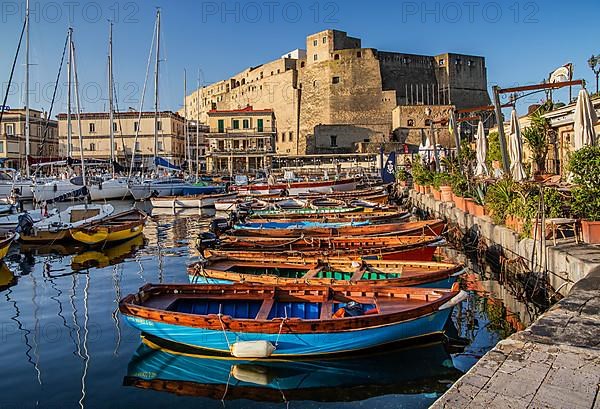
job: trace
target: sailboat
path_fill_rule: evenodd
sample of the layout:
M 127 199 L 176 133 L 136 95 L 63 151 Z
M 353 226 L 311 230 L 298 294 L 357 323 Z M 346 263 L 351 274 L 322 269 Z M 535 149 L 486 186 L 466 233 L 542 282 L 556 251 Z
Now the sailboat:
M 183 194 L 183 189 L 192 185 L 181 178 L 169 176 L 159 178 L 149 178 L 130 182 L 129 189 L 132 195 L 135 200 L 145 200 L 151 197 L 170 196 L 177 196 Z M 154 82 L 154 160 L 153 165 L 157 170 L 159 167 L 180 170 L 178 167 L 175 167 L 163 158 L 158 156 L 158 126 L 159 100 L 158 96 L 159 88 L 160 37 L 160 27 L 161 17 L 159 8 L 156 15 L 155 32 L 156 38 L 155 59 Z M 140 105 L 140 114 L 142 109 Z M 135 148 L 133 154 L 135 156 Z M 134 162 L 132 157 L 132 164 Z
M 68 34 L 68 44 L 69 48 L 67 65 L 68 69 L 68 95 L 67 102 L 68 108 L 67 119 L 68 149 L 67 156 L 71 157 L 72 151 L 71 102 L 71 88 L 74 84 L 77 105 L 79 126 L 80 152 L 80 158 L 82 175 L 69 178 L 65 177 L 60 179 L 52 180 L 45 183 L 37 184 L 33 187 L 33 195 L 36 202 L 48 202 L 61 201 L 86 197 L 88 193 L 85 177 L 85 167 L 83 154 L 82 131 L 80 113 L 77 73 L 75 63 L 75 50 L 72 36 L 73 30 L 69 27 Z M 75 81 L 73 85 L 72 77 L 73 73 Z
M 26 154 L 26 167 L 27 177 L 25 178 L 14 170 L 6 168 L 0 170 L 0 198 L 10 198 L 15 192 L 21 199 L 31 199 L 33 196 L 32 192 L 33 182 L 30 177 L 29 170 L 29 162 L 30 117 L 29 104 L 29 70 L 30 28 L 29 0 L 27 0 L 24 26 L 26 47 L 25 56 L 25 106 L 26 116 L 25 120 Z M 20 39 L 13 63 L 13 69 L 11 72 L 3 101 L 0 107 L 0 125 L 2 122 L 2 118 L 7 104 L 6 104 L 11 86 L 14 69 L 18 57 L 21 41 Z
M 116 177 L 114 169 L 116 161 L 114 135 L 114 111 L 113 98 L 114 94 L 113 89 L 113 69 L 112 38 L 112 29 L 113 23 L 109 22 L 109 44 L 108 67 L 108 82 L 109 104 L 109 127 L 111 152 L 110 165 L 112 169 L 112 177 L 107 179 L 99 179 L 95 183 L 91 183 L 89 187 L 89 193 L 91 200 L 96 201 L 100 200 L 123 199 L 130 195 L 127 177 Z

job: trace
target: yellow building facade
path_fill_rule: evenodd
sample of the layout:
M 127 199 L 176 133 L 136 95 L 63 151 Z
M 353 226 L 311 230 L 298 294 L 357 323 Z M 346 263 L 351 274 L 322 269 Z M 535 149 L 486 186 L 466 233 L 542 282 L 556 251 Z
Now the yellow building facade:
M 116 160 L 122 164 L 129 164 L 135 149 L 135 167 L 145 167 L 154 156 L 154 112 L 143 112 L 140 119 L 139 112 L 133 112 L 114 113 L 113 129 L 114 133 L 114 149 Z M 71 156 L 78 158 L 80 153 L 79 130 L 79 124 L 81 121 L 83 153 L 86 159 L 96 159 L 107 160 L 111 157 L 110 134 L 110 122 L 108 113 L 83 113 L 80 122 L 75 114 L 71 114 L 72 137 Z M 175 113 L 169 111 L 159 112 L 157 125 L 158 133 L 158 151 L 156 155 L 164 158 L 177 165 L 181 164 L 185 155 L 185 122 L 184 118 Z M 68 150 L 67 113 L 58 114 L 59 153 L 64 157 L 68 156 Z
M 4 112 L 0 126 L 0 160 L 4 160 L 4 165 L 10 167 L 18 168 L 22 169 L 25 165 L 26 145 L 26 110 L 24 109 L 9 109 Z M 41 159 L 46 158 L 55 158 L 58 154 L 58 136 L 57 128 L 58 126 L 56 121 L 47 119 L 46 114 L 41 111 L 30 109 L 30 155 Z

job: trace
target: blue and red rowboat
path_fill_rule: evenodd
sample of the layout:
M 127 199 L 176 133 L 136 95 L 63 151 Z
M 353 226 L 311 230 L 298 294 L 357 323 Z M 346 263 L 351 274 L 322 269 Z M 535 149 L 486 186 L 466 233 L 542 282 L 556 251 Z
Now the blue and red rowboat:
M 360 260 L 370 260 L 431 261 L 438 246 L 445 244 L 445 240 L 441 237 L 423 236 L 399 236 L 397 237 L 361 237 L 339 238 L 301 238 L 290 240 L 285 239 L 251 238 L 244 240 L 238 237 L 224 238 L 220 245 L 217 249 L 204 249 L 205 255 L 241 259 L 254 260 L 258 259 L 275 261 L 303 259 L 318 259 L 327 260 L 331 259 L 355 261 Z
M 457 289 L 448 290 L 411 287 L 385 287 L 364 285 L 334 286 L 294 285 L 278 286 L 254 284 L 214 285 L 161 285 L 147 284 L 136 294 L 129 295 L 121 300 L 119 308 L 128 323 L 144 333 L 177 343 L 243 358 L 292 357 L 346 353 L 373 348 L 396 342 L 442 333 L 454 306 L 466 298 L 466 293 Z

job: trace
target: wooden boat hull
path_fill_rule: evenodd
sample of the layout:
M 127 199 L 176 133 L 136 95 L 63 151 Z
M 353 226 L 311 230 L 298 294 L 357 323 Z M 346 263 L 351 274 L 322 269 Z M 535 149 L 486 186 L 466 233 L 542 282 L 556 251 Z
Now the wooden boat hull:
M 360 213 L 332 214 L 317 216 L 285 218 L 264 218 L 252 217 L 248 220 L 252 223 L 257 223 L 262 224 L 269 223 L 292 223 L 296 222 L 309 221 L 325 223 L 348 223 L 365 222 L 374 224 L 377 223 L 388 223 L 404 221 L 408 220 L 411 215 L 407 212 L 402 213 L 396 212 L 364 212 Z
M 71 239 L 71 235 L 69 229 L 63 229 L 65 230 L 51 231 L 38 231 L 33 235 L 27 235 L 21 234 L 19 239 L 23 242 L 28 243 L 44 243 L 62 241 Z
M 413 235 L 436 236 L 441 235 L 446 225 L 442 220 L 432 220 L 434 221 L 408 222 L 354 226 L 324 227 L 308 227 L 296 228 L 292 227 L 284 228 L 244 228 L 244 226 L 236 226 L 229 234 L 237 236 L 285 238 L 306 237 L 374 236 Z
M 257 184 L 245 186 L 236 186 L 235 188 L 239 193 L 262 196 L 263 195 L 280 194 L 285 191 L 290 196 L 295 196 L 303 194 L 316 193 L 325 193 L 351 191 L 356 189 L 359 180 L 355 178 L 344 179 L 324 181 L 304 182 L 278 183 L 270 185 L 264 184 Z
M 101 221 L 88 224 L 70 230 L 71 237 L 77 241 L 89 245 L 95 245 L 101 243 L 110 243 L 126 241 L 142 234 L 146 218 L 146 214 L 136 209 L 120 213 Z
M 263 260 L 255 262 L 248 261 L 238 262 L 226 258 L 222 259 L 217 258 L 194 264 L 188 267 L 188 277 L 191 284 L 229 284 L 237 282 L 247 282 L 276 285 L 295 284 L 338 285 L 365 284 L 374 285 L 411 286 L 426 286 L 430 288 L 451 288 L 458 276 L 465 273 L 463 265 L 431 262 L 422 263 L 414 262 L 364 262 L 357 267 L 355 263 L 329 264 L 325 263 L 307 264 L 280 263 Z
M 120 302 L 119 308 L 129 325 L 143 332 L 172 342 L 226 354 L 235 354 L 236 346 L 258 343 L 272 345 L 268 352 L 258 352 L 261 357 L 305 356 L 346 353 L 373 348 L 401 341 L 442 333 L 453 307 L 466 298 L 466 293 L 455 290 L 362 286 L 267 286 L 256 284 L 216 285 L 158 285 L 146 284 L 138 293 L 127 296 Z M 350 301 L 354 301 L 374 312 L 336 318 L 342 306 Z
M 392 343 L 443 333 L 445 325 L 451 313 L 451 309 L 444 309 L 404 322 L 388 325 L 383 327 L 333 333 L 281 334 L 250 333 L 246 332 L 214 330 L 201 328 L 194 328 L 124 315 L 127 323 L 140 331 L 181 344 L 222 353 L 230 353 L 229 340 L 258 341 L 266 341 L 279 346 L 272 356 L 286 357 L 349 353 L 355 351 L 369 349 Z
M 15 235 L 14 233 L 9 235 L 5 238 L 1 240 L 0 241 L 0 260 L 2 260 L 7 254 L 10 248 L 11 244 L 15 241 L 16 237 L 16 233 Z
M 295 239 L 287 243 L 279 239 L 259 239 L 244 241 L 234 238 L 226 239 L 215 249 L 203 249 L 210 256 L 224 257 L 230 256 L 238 259 L 246 258 L 250 260 L 263 259 L 269 260 L 284 257 L 345 258 L 349 260 L 406 260 L 431 261 L 438 246 L 446 243 L 441 237 L 417 236 L 401 236 L 399 237 L 372 237 Z

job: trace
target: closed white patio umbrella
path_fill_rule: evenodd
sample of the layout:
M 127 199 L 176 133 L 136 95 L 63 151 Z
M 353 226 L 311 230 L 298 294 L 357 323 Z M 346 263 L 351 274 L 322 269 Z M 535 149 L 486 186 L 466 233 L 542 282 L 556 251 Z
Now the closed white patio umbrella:
M 514 107 L 511 114 L 509 136 L 510 139 L 509 143 L 510 169 L 513 180 L 519 182 L 525 179 L 526 177 L 522 162 L 522 143 L 520 127 L 516 111 Z
M 487 151 L 488 149 L 488 144 L 487 139 L 485 133 L 483 122 L 479 121 L 476 138 L 476 157 L 477 163 L 475 171 L 475 176 L 482 177 L 487 177 L 489 173 L 486 162 Z
M 594 145 L 596 142 L 596 135 L 594 126 L 598 120 L 596 113 L 594 109 L 588 93 L 585 89 L 581 89 L 579 93 L 574 113 L 574 147 L 576 151 L 587 145 Z

